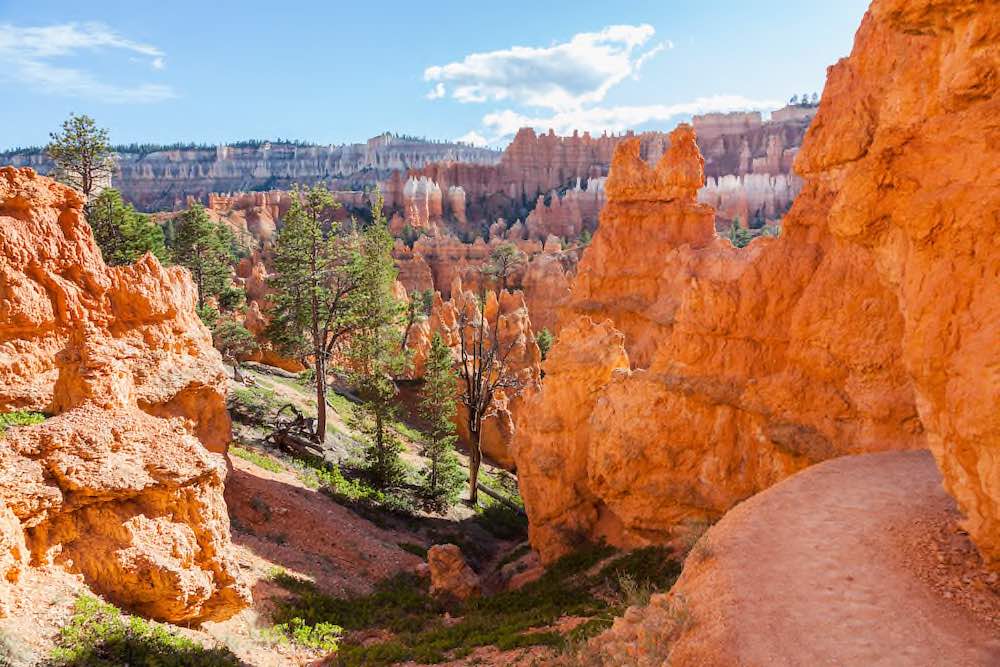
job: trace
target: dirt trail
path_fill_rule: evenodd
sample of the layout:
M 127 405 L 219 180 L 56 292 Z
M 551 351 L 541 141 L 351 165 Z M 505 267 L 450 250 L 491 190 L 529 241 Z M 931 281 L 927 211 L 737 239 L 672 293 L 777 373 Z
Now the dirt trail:
M 650 606 L 630 614 L 599 640 L 605 654 L 630 654 L 634 665 L 846 666 L 947 667 L 1000 665 L 1000 603 L 996 575 L 983 569 L 966 536 L 954 525 L 957 514 L 952 500 L 941 487 L 940 476 L 929 452 L 917 451 L 843 457 L 814 466 L 738 505 L 710 530 L 687 558 L 684 574 L 669 595 L 655 596 Z M 942 543 L 929 535 L 948 535 Z
M 981 616 L 974 615 L 953 599 L 947 599 L 915 574 L 914 562 L 937 558 L 933 553 L 915 551 L 920 544 L 905 537 L 909 526 L 935 520 L 955 511 L 953 502 L 941 487 L 940 476 L 928 452 L 901 452 L 840 458 L 812 468 L 740 505 L 713 530 L 707 551 L 714 554 L 717 583 L 727 583 L 736 609 L 723 609 L 728 648 L 742 665 L 1000 665 L 1000 628 Z

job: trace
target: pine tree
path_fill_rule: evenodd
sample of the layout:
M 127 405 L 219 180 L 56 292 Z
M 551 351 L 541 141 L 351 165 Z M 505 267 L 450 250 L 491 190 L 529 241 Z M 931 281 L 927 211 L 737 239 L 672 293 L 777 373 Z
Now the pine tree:
M 423 474 L 421 493 L 427 506 L 438 511 L 445 510 L 457 501 L 465 478 L 454 449 L 456 440 L 454 419 L 456 411 L 455 399 L 456 383 L 452 354 L 439 332 L 434 333 L 429 350 L 420 405 L 420 415 L 428 423 L 427 440 L 422 453 L 428 460 L 428 465 Z
M 149 251 L 162 262 L 166 262 L 168 256 L 162 228 L 124 202 L 119 191 L 109 188 L 104 190 L 91 203 L 87 217 L 106 263 L 110 265 L 119 265 L 132 263 Z
M 540 350 L 542 359 L 545 360 L 550 349 L 554 341 L 554 337 L 550 331 L 546 328 L 544 328 L 536 335 L 536 342 Z
M 376 190 L 372 210 L 373 221 L 362 234 L 356 287 L 351 296 L 351 318 L 353 326 L 346 352 L 349 368 L 351 383 L 363 402 L 355 412 L 352 426 L 364 435 L 366 442 L 365 457 L 373 483 L 380 488 L 389 488 L 397 485 L 403 480 L 404 472 L 399 456 L 403 446 L 392 427 L 396 417 L 397 387 L 394 378 L 404 371 L 405 355 L 399 344 L 399 328 L 402 323 L 402 306 L 393 295 L 393 286 L 397 273 L 392 255 L 393 241 L 383 211 L 383 200 L 380 192 Z
M 351 296 L 358 282 L 359 272 L 358 238 L 352 233 L 344 233 L 332 216 L 337 204 L 328 190 L 318 184 L 309 190 L 295 189 L 275 244 L 273 270 L 269 285 L 274 289 L 267 336 L 286 356 L 311 357 L 314 364 L 317 405 L 317 430 L 321 441 L 325 440 L 327 415 L 326 391 L 328 362 L 336 347 L 354 327 Z
M 240 363 L 240 357 L 250 354 L 257 348 L 257 342 L 252 333 L 238 320 L 230 317 L 218 319 L 212 329 L 213 344 L 220 352 L 225 360 L 229 360 L 233 365 L 235 380 L 241 380 Z
M 115 166 L 109 144 L 109 136 L 106 129 L 98 128 L 94 120 L 88 116 L 72 114 L 63 124 L 61 133 L 50 133 L 50 142 L 46 148 L 46 154 L 56 163 L 55 175 L 58 180 L 81 191 L 85 198 L 85 204 L 88 209 L 91 201 L 99 192 L 104 183 L 110 183 L 110 178 Z
M 177 218 L 174 243 L 172 250 L 175 262 L 190 269 L 198 290 L 198 310 L 205 310 L 207 299 L 212 298 L 230 300 L 232 288 L 232 265 L 234 258 L 232 234 L 225 225 L 213 222 L 200 204 L 196 203 Z

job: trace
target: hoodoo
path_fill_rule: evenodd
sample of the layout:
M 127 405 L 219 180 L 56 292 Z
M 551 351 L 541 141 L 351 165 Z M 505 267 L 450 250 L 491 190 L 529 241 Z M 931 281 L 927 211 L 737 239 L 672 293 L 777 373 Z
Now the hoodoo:
M 21 568 L 53 563 L 82 574 L 86 582 L 109 598 L 150 616 L 175 622 L 227 617 L 248 604 L 249 594 L 230 551 L 229 524 L 222 490 L 227 468 L 221 454 L 230 440 L 230 422 L 225 406 L 225 372 L 208 333 L 195 314 L 196 291 L 189 275 L 181 268 L 165 269 L 149 254 L 132 266 L 106 267 L 82 212 L 83 200 L 77 192 L 26 169 L 0 168 L 0 411 L 32 409 L 49 416 L 41 425 L 18 427 L 0 436 L 0 515 L 5 516 L 2 562 L 7 572 L 6 582 L 16 582 Z

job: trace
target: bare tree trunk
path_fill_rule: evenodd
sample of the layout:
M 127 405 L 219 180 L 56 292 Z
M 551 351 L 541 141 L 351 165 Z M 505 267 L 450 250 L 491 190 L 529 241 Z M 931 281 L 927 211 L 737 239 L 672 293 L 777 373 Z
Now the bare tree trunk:
M 325 376 L 325 361 L 322 349 L 316 353 L 315 362 L 315 375 L 317 406 L 317 433 L 320 443 L 325 443 L 327 414 Z
M 470 432 L 470 472 L 469 479 L 470 485 L 469 500 L 474 506 L 478 501 L 478 476 L 482 460 L 481 439 L 481 434 L 479 428 L 476 428 Z

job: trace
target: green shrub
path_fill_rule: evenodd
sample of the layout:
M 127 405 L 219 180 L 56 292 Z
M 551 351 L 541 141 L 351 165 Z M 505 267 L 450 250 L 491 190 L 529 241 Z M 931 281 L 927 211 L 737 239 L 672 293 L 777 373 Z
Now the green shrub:
M 509 540 L 526 538 L 528 525 L 526 516 L 519 511 L 504 503 L 489 499 L 485 508 L 476 516 L 475 521 L 494 536 L 500 539 Z
M 25 426 L 39 424 L 45 420 L 45 416 L 39 413 L 20 410 L 7 413 L 0 413 L 0 436 L 10 427 L 15 426 Z
M 168 630 L 166 626 L 123 614 L 116 607 L 84 594 L 75 601 L 73 618 L 61 630 L 50 658 L 45 664 L 51 667 L 119 667 L 123 665 L 154 665 L 158 667 L 234 667 L 240 664 L 235 655 L 225 648 L 208 648 Z
M 265 635 L 280 641 L 290 641 L 309 648 L 331 652 L 337 650 L 340 638 L 343 631 L 341 627 L 332 624 L 320 622 L 314 625 L 307 625 L 302 618 L 295 617 L 286 622 L 274 625 Z

